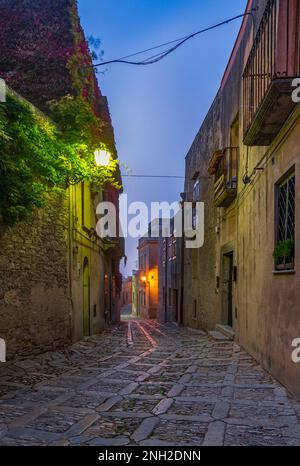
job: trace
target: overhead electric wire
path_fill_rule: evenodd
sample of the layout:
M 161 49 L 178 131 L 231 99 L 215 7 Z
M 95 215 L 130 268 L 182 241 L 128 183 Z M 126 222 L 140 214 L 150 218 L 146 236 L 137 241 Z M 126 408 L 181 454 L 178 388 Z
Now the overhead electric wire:
M 124 60 L 146 53 L 150 51 L 156 50 L 163 47 L 167 46 L 180 41 L 188 37 L 190 35 L 186 35 L 186 36 L 170 41 L 156 46 L 151 47 L 147 49 L 127 55 L 123 57 L 119 58 L 119 60 Z
M 185 179 L 185 177 L 184 176 L 180 176 L 164 175 L 136 175 L 126 174 L 122 174 L 122 177 L 133 178 L 166 178 L 181 179 Z
M 172 41 L 152 47 L 142 51 L 134 53 L 118 59 L 114 59 L 103 62 L 95 64 L 88 66 L 94 68 L 116 63 L 127 64 L 141 66 L 150 65 L 156 63 L 160 61 L 172 53 L 189 40 L 199 35 L 217 28 L 241 18 L 253 15 L 252 11 L 245 13 L 228 19 L 212 26 L 208 27 L 179 39 L 176 39 Z M 167 50 L 153 56 L 151 56 L 142 61 L 130 61 L 126 59 L 146 53 L 150 51 L 158 49 L 176 42 L 178 42 L 176 45 Z
M 132 174 L 122 174 L 122 179 L 123 177 L 130 178 L 141 178 L 158 179 L 156 178 L 165 179 L 185 179 L 185 176 L 173 175 L 150 175 L 136 174 L 130 175 Z M 199 179 L 210 179 L 213 177 L 209 176 L 200 176 Z

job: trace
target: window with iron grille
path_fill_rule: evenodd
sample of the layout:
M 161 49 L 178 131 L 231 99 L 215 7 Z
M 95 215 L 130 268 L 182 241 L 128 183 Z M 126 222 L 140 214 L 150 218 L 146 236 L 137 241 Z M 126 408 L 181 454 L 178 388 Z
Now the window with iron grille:
M 163 249 L 162 253 L 163 257 L 163 266 L 165 269 L 166 263 L 167 247 L 167 243 L 166 239 L 163 239 Z
M 198 225 L 198 220 L 197 209 L 196 204 L 193 204 L 192 211 L 192 227 L 195 231 L 197 229 Z
M 286 177 L 281 183 L 277 185 L 277 205 L 276 246 L 274 254 L 276 269 L 294 269 L 295 233 L 295 172 Z
M 193 190 L 193 202 L 196 202 L 200 200 L 200 180 L 198 176 L 194 181 Z
M 173 235 L 168 239 L 169 255 L 169 262 L 176 260 L 177 250 L 177 241 L 175 236 Z

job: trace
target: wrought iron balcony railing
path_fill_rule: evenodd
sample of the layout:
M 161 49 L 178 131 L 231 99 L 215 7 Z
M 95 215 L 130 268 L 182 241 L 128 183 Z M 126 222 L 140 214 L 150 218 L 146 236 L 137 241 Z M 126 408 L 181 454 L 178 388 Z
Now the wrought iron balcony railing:
M 299 62 L 299 0 L 269 0 L 258 30 L 243 76 L 243 96 L 244 144 L 251 146 L 267 146 L 271 143 L 293 109 L 295 105 L 292 99 L 292 80 L 300 75 Z
M 229 147 L 215 152 L 212 157 L 208 169 L 209 174 L 214 175 L 215 179 L 214 189 L 215 193 L 215 199 L 214 203 L 216 207 L 228 207 L 234 200 L 237 194 L 238 170 L 238 159 L 239 147 Z

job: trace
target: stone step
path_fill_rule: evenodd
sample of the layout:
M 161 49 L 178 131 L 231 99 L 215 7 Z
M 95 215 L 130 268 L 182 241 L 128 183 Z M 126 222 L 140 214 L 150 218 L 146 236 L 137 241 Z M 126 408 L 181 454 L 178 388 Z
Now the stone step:
M 215 330 L 213 331 L 208 332 L 208 335 L 212 338 L 217 341 L 230 341 L 230 339 L 222 333 L 218 331 Z
M 218 324 L 216 326 L 216 331 L 221 333 L 225 336 L 230 340 L 234 340 L 235 336 L 235 332 L 231 326 Z

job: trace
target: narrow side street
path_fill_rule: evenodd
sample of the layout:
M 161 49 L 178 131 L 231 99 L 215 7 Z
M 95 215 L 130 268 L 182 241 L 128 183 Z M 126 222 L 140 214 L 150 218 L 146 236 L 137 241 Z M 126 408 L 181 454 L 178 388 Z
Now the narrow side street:
M 232 342 L 215 342 L 200 332 L 171 325 L 161 325 L 154 321 L 136 320 L 129 318 L 98 337 L 90 337 L 72 346 L 68 351 L 53 352 L 0 367 L 0 445 L 7 445 L 183 445 L 187 446 L 216 445 L 300 445 L 300 405 L 270 376 L 258 366 L 251 357 Z

